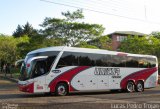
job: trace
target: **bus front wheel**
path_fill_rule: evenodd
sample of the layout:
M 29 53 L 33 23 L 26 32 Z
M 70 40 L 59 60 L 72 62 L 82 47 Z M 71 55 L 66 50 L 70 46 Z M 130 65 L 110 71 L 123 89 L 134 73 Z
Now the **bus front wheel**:
M 67 84 L 63 83 L 58 83 L 56 87 L 55 95 L 56 94 L 58 96 L 64 96 L 68 94 L 68 89 Z
M 126 90 L 128 91 L 126 92 L 134 92 L 135 90 L 135 86 L 133 82 L 131 81 L 130 80 L 127 84 Z
M 136 87 L 136 91 L 139 92 L 143 92 L 144 90 L 144 85 L 142 81 L 138 81 Z

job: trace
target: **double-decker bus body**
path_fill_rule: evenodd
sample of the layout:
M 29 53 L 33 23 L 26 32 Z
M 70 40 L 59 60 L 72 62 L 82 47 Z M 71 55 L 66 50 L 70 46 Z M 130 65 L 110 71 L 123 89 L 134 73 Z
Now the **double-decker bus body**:
M 40 49 L 28 53 L 21 68 L 21 77 L 18 83 L 19 85 L 19 89 L 24 92 L 34 93 L 43 92 L 54 92 L 58 95 L 65 95 L 70 92 L 80 91 L 92 91 L 109 90 L 124 89 L 128 91 L 128 92 L 139 91 L 139 92 L 144 90 L 144 88 L 149 88 L 156 87 L 158 79 L 158 64 L 156 56 L 134 54 L 111 51 L 96 49 L 79 48 L 71 47 L 65 47 L 61 46 L 59 47 L 52 47 Z

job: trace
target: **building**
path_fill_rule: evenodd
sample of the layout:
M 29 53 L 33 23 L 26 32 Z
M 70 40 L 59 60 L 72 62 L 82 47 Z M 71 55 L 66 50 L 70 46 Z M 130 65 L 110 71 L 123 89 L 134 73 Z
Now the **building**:
M 111 38 L 111 42 L 112 50 L 117 50 L 123 40 L 127 38 L 129 36 L 137 36 L 142 37 L 143 36 L 147 36 L 147 34 L 139 33 L 140 32 L 128 31 L 116 31 L 110 34 L 107 35 Z

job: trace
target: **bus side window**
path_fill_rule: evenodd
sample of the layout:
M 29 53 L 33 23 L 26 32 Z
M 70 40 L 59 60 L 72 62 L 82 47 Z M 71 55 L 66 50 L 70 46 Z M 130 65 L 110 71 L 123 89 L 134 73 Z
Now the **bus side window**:
M 139 59 L 139 68 L 148 68 L 149 62 L 148 64 L 147 58 L 141 57 Z
M 59 68 L 67 66 L 67 65 L 63 59 L 60 59 L 56 68 Z
M 79 64 L 77 65 L 82 66 L 95 66 L 96 64 L 96 57 L 97 55 L 96 54 L 88 53 L 79 53 L 79 58 L 78 56 Z
M 112 63 L 113 65 L 111 66 L 116 67 L 125 67 L 126 65 L 126 58 L 127 57 L 123 56 L 112 55 Z
M 96 66 L 107 66 L 106 59 L 105 60 L 105 55 L 101 54 L 96 54 L 95 58 L 96 56 L 95 62 L 96 60 Z
M 128 56 L 126 58 L 126 67 L 138 68 L 138 57 Z
M 112 65 L 111 62 L 112 64 L 111 55 L 99 54 L 98 54 L 94 57 L 96 57 L 95 62 L 96 60 L 96 66 L 109 67 L 113 66 Z
M 147 58 L 149 66 L 148 64 L 149 69 L 150 68 L 156 67 L 156 59 L 154 58 Z
M 59 61 L 56 68 L 59 68 L 69 66 L 78 66 L 78 60 L 77 53 L 68 52 L 64 52 L 62 55 L 62 56 Z
M 49 56 L 46 60 L 46 72 L 49 72 L 56 57 L 57 56 Z

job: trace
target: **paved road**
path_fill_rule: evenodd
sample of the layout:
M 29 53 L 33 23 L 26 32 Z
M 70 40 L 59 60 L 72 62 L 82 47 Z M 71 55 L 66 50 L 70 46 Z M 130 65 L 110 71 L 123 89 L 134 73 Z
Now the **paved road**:
M 148 89 L 141 93 L 122 93 L 120 92 L 112 93 L 108 91 L 106 92 L 83 93 L 79 94 L 71 94 L 67 96 L 60 97 L 42 94 L 31 94 L 23 93 L 18 91 L 16 83 L 14 83 L 4 80 L 0 79 L 0 109 L 2 108 L 6 109 L 5 106 L 9 106 L 8 105 L 17 107 L 17 109 L 66 109 L 108 109 L 110 108 L 115 109 L 119 109 L 119 108 L 123 109 L 127 108 L 138 109 L 160 109 L 160 86 L 157 87 L 152 89 Z

